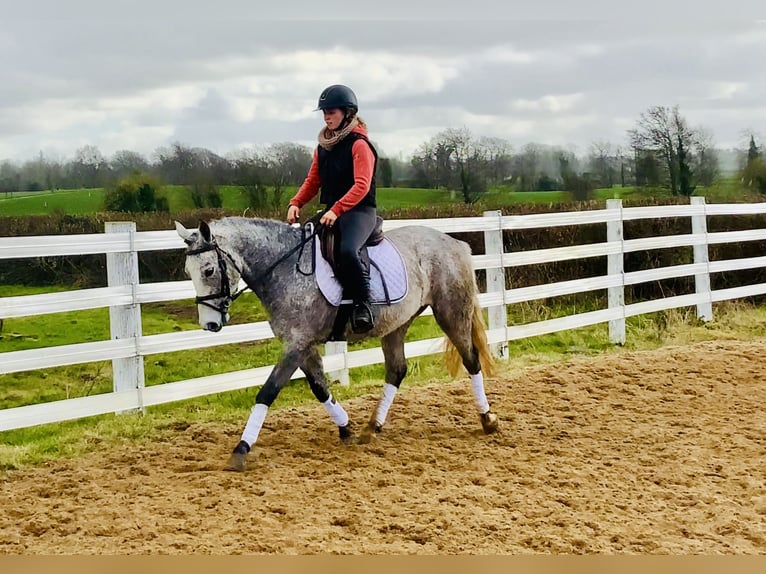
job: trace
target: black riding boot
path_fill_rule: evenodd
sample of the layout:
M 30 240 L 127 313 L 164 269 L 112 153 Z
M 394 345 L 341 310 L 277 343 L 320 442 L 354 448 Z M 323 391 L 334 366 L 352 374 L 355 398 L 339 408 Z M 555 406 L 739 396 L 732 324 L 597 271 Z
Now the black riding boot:
M 351 322 L 352 330 L 356 333 L 364 333 L 372 329 L 374 325 L 374 319 L 370 299 L 370 279 L 369 272 L 360 258 L 360 251 L 374 230 L 376 222 L 376 212 L 374 207 L 358 206 L 338 217 L 338 223 L 340 242 L 338 250 L 340 265 L 341 284 L 355 303 L 351 315 Z
M 369 273 L 365 267 L 361 265 L 360 281 L 358 285 L 357 295 L 354 299 L 354 306 L 351 317 L 351 324 L 353 332 L 359 334 L 370 331 L 374 326 L 374 318 L 370 301 L 370 280 Z
M 370 303 L 366 301 L 355 304 L 352 312 L 351 321 L 353 332 L 359 334 L 369 332 L 374 326 L 374 319 Z

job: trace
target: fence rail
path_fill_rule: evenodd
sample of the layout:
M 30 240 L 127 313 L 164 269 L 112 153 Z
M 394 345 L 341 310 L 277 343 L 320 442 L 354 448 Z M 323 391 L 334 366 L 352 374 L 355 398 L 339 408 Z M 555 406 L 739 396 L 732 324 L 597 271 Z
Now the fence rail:
M 714 261 L 708 261 L 709 245 L 766 240 L 766 229 L 707 233 L 707 219 L 713 216 L 766 215 L 766 203 L 706 205 L 703 198 L 692 198 L 690 205 L 657 206 L 624 208 L 620 200 L 609 200 L 605 209 L 579 212 L 514 215 L 486 212 L 484 216 L 429 220 L 386 220 L 384 230 L 415 224 L 428 226 L 448 233 L 483 232 L 486 254 L 473 256 L 474 269 L 487 271 L 487 291 L 479 296 L 480 304 L 489 311 L 488 338 L 496 355 L 506 357 L 508 341 L 608 322 L 611 342 L 625 343 L 625 320 L 629 317 L 674 308 L 694 306 L 702 320 L 712 320 L 712 303 L 766 294 L 766 283 L 716 290 L 710 289 L 710 274 L 766 267 L 766 256 Z M 111 339 L 102 341 L 0 353 L 0 375 L 4 374 L 106 360 L 113 361 L 113 392 L 91 396 L 0 410 L 0 431 L 112 412 L 118 412 L 260 385 L 266 380 L 272 365 L 189 380 L 145 386 L 142 359 L 153 354 L 269 339 L 275 336 L 267 322 L 228 326 L 217 334 L 199 330 L 148 335 L 141 334 L 140 306 L 145 303 L 194 298 L 191 280 L 140 284 L 136 255 L 143 251 L 180 250 L 186 247 L 174 230 L 136 232 L 134 223 L 108 223 L 104 234 L 0 238 L 0 260 L 90 254 L 106 254 L 108 287 L 0 298 L 0 319 L 109 307 Z M 503 247 L 502 231 L 594 224 L 607 225 L 607 242 L 535 250 L 506 252 Z M 507 306 L 531 300 L 604 290 L 608 291 L 608 308 L 521 325 L 507 326 Z M 607 275 L 506 290 L 505 270 L 509 268 L 593 257 L 607 257 Z M 327 344 L 323 358 L 325 371 L 347 384 L 349 368 L 384 362 L 381 348 L 348 352 L 345 343 Z M 694 263 L 625 273 L 623 266 L 625 254 L 645 250 L 693 247 Z M 625 304 L 624 287 L 651 281 L 694 276 L 695 293 Z M 690 218 L 692 233 L 624 240 L 623 222 L 650 218 Z M 438 353 L 443 347 L 443 336 L 405 344 L 407 358 Z

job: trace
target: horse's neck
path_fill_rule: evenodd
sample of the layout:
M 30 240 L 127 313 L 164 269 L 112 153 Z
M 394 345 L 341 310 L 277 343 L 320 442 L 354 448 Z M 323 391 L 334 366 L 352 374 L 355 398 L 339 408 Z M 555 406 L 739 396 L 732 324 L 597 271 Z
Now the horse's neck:
M 300 240 L 300 233 L 287 226 L 265 220 L 260 222 L 256 221 L 247 221 L 229 224 L 220 228 L 221 237 L 224 249 L 228 248 L 239 256 L 243 279 L 256 294 L 262 298 L 269 283 L 268 278 L 264 276 L 264 272 L 277 261 L 288 253 Z

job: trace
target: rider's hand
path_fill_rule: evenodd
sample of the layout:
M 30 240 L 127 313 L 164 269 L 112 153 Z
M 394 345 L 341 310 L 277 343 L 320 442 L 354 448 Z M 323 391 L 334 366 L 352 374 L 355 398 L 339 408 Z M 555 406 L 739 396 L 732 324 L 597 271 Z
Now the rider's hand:
M 288 209 L 287 215 L 287 219 L 288 223 L 292 224 L 296 222 L 299 218 L 300 212 L 300 208 L 294 205 L 290 205 Z
M 322 217 L 320 220 L 320 223 L 329 227 L 332 227 L 338 217 L 332 210 L 328 210 Z

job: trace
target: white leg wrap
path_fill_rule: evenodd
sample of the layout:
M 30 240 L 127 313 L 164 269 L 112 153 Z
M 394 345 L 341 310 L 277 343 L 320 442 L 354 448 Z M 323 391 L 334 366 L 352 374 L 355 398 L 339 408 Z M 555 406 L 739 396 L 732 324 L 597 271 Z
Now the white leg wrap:
M 264 421 L 268 410 L 268 406 L 264 404 L 256 404 L 252 409 L 246 425 L 242 435 L 241 440 L 245 441 L 251 448 L 255 444 Z
M 485 394 L 483 379 L 483 374 L 480 372 L 474 375 L 471 375 L 471 382 L 472 388 L 479 414 L 483 414 L 489 411 L 490 409 L 487 398 Z
M 349 418 L 346 412 L 340 404 L 336 402 L 331 394 L 329 398 L 326 402 L 322 403 L 326 410 L 338 427 L 343 427 L 348 424 Z
M 386 383 L 383 389 L 383 393 L 377 408 L 375 419 L 379 426 L 383 426 L 387 418 L 388 412 L 393 402 L 398 389 L 396 386 Z

